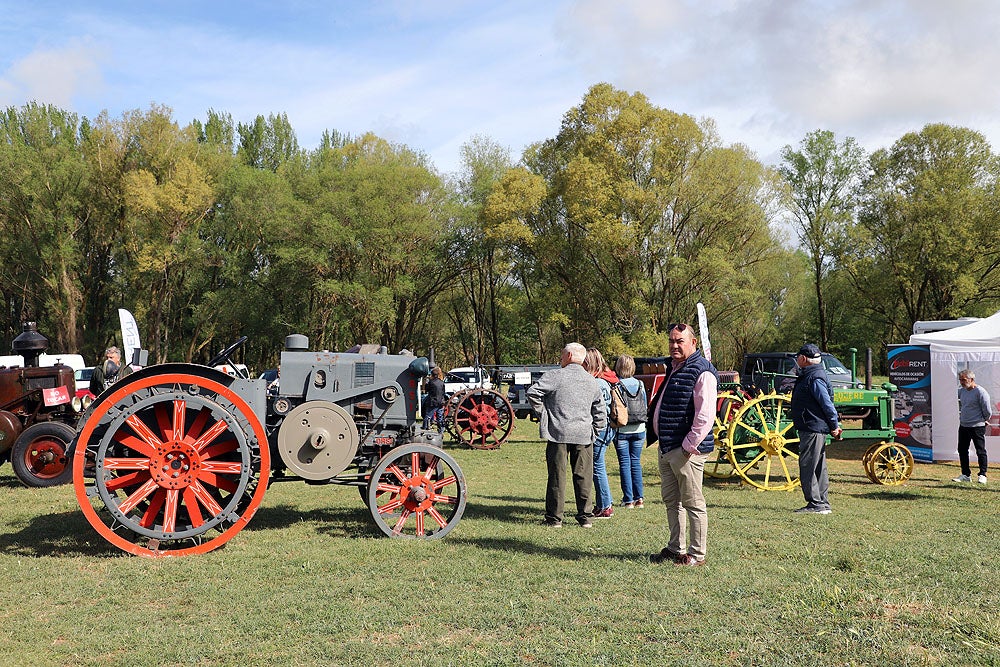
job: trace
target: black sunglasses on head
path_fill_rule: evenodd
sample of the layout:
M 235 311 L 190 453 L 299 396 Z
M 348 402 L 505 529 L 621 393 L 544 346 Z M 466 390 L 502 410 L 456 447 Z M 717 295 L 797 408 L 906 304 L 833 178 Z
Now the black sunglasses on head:
M 676 330 L 680 332 L 683 332 L 690 328 L 690 325 L 683 323 L 673 323 L 668 325 L 668 332 Z

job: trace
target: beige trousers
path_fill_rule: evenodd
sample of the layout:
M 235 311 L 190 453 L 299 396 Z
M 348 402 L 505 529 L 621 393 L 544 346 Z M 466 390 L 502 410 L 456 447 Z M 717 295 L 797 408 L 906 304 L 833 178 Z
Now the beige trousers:
M 665 453 L 660 452 L 658 460 L 661 479 L 661 497 L 666 507 L 670 536 L 667 548 L 675 553 L 688 554 L 699 560 L 705 559 L 708 521 L 706 504 L 702 489 L 704 465 L 709 455 L 694 454 L 689 457 L 680 446 Z

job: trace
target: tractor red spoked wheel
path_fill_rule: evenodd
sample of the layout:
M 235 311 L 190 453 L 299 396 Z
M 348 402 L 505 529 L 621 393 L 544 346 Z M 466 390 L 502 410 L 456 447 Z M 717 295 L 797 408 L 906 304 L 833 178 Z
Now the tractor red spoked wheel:
M 497 449 L 507 440 L 513 427 L 513 409 L 506 397 L 495 391 L 487 389 L 478 389 L 465 392 L 457 403 L 453 420 L 454 427 L 460 442 L 473 449 Z
M 146 556 L 169 556 L 205 553 L 223 545 L 247 524 L 261 503 L 270 469 L 270 455 L 264 428 L 248 404 L 224 384 L 198 373 L 177 372 L 146 375 L 125 383 L 99 404 L 82 429 L 74 457 L 73 477 L 76 496 L 89 522 L 105 539 L 126 552 Z
M 454 418 L 459 403 L 470 390 L 464 389 L 456 392 L 447 398 L 443 407 L 442 420 L 445 429 L 455 440 L 459 440 L 459 433 L 456 428 Z
M 72 480 L 71 446 L 76 434 L 74 429 L 62 422 L 42 422 L 35 424 L 24 430 L 16 440 L 11 451 L 11 463 L 15 474 L 21 482 L 30 487 L 49 487 L 68 483 Z
M 443 537 L 455 527 L 463 515 L 467 498 L 465 478 L 456 461 L 441 449 L 425 445 L 410 444 L 393 449 L 384 456 L 373 471 L 368 487 L 368 507 L 381 532 L 391 537 L 434 539 Z

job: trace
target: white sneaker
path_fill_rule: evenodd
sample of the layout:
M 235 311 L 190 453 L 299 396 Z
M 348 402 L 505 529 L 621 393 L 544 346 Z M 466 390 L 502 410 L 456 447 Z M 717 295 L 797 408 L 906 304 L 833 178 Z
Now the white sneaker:
M 964 475 L 960 475 L 957 477 L 952 479 L 953 482 L 958 482 L 963 483 L 971 482 L 971 479 L 969 475 L 966 475 L 962 474 Z
M 986 475 L 979 474 L 977 480 L 979 484 L 983 484 L 983 485 L 987 484 L 987 479 Z

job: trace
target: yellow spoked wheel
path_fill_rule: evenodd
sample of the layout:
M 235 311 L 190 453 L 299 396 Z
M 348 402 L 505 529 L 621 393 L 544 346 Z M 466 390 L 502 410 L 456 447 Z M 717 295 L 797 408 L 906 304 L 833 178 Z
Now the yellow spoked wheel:
M 790 395 L 769 394 L 745 402 L 736 413 L 729 426 L 727 443 L 729 459 L 736 473 L 747 483 L 761 490 L 790 490 L 799 485 L 798 451 L 799 439 L 790 419 Z
M 726 391 L 718 393 L 716 418 L 713 430 L 716 447 L 716 455 L 714 459 L 706 462 L 704 470 L 705 474 L 712 478 L 725 479 L 731 478 L 737 474 L 729 458 L 728 451 L 728 429 L 733 419 L 746 400 L 742 395 L 731 392 Z
M 914 466 L 913 456 L 909 449 L 903 445 L 893 442 L 880 443 L 867 462 L 866 471 L 870 479 L 877 484 L 892 486 L 904 484 L 910 477 Z
M 871 466 L 872 459 L 876 451 L 886 443 L 883 440 L 882 442 L 878 442 L 870 446 L 866 451 L 862 458 L 862 464 L 866 474 L 870 481 L 874 483 L 879 483 L 877 479 L 874 476 Z

